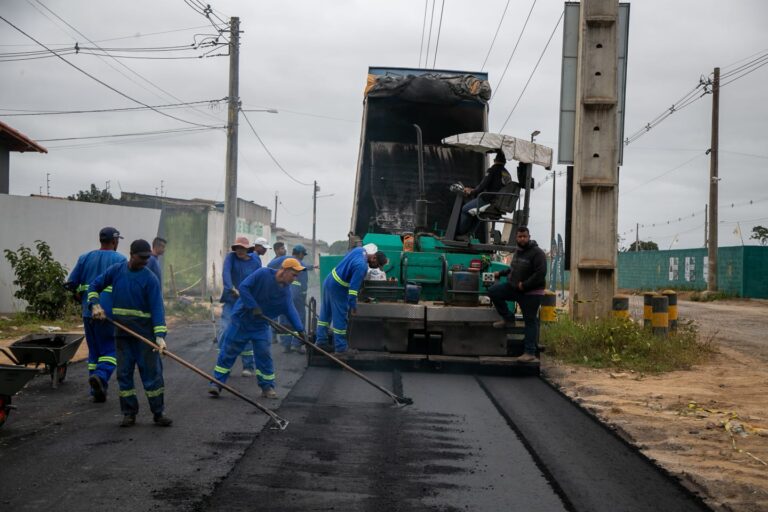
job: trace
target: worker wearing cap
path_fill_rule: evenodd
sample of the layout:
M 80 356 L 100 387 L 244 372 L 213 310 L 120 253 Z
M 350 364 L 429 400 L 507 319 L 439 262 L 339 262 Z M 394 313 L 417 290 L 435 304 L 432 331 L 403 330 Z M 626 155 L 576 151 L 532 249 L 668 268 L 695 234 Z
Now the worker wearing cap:
M 219 341 L 231 321 L 232 310 L 239 296 L 239 287 L 242 281 L 249 275 L 263 266 L 258 252 L 254 253 L 249 241 L 246 237 L 237 237 L 234 243 L 231 247 L 232 251 L 226 257 L 223 264 L 222 277 L 223 291 L 219 301 L 223 304 L 221 316 L 219 336 Z M 242 354 L 243 376 L 253 376 L 255 367 L 251 348 L 247 348 Z
M 291 291 L 293 303 L 302 321 L 306 321 L 306 298 L 308 287 L 308 272 L 301 272 L 291 284 Z M 280 335 L 280 341 L 284 348 L 284 352 L 289 353 L 294 351 L 300 354 L 304 354 L 305 350 L 303 345 L 299 339 L 293 336 L 287 335 Z M 301 243 L 293 247 L 291 257 L 296 259 L 303 265 L 303 259 L 307 253 L 306 249 Z M 279 268 L 282 263 L 289 256 L 283 255 L 275 258 L 267 265 L 271 268 Z M 285 323 L 287 319 L 281 315 L 280 322 Z M 311 266 L 307 266 L 306 269 L 311 269 Z
M 88 252 L 80 256 L 66 283 L 65 287 L 75 292 L 82 304 L 83 327 L 89 352 L 88 357 L 89 384 L 94 402 L 105 402 L 109 380 L 117 365 L 115 347 L 114 330 L 112 326 L 93 320 L 88 302 L 88 284 L 114 264 L 127 261 L 124 256 L 116 252 L 121 237 L 119 231 L 113 227 L 103 227 L 99 233 L 100 249 Z M 101 293 L 100 302 L 107 315 L 112 315 L 111 288 L 107 288 Z
M 366 244 L 365 246 L 352 249 L 323 281 L 320 314 L 317 325 L 317 345 L 330 350 L 328 330 L 332 330 L 335 352 L 340 353 L 346 352 L 348 348 L 347 339 L 347 317 L 350 312 L 355 312 L 357 303 L 357 296 L 369 268 L 381 268 L 388 262 L 386 255 L 377 249 L 376 244 Z
M 150 245 L 146 240 L 140 239 L 131 242 L 130 257 L 128 263 L 115 263 L 88 285 L 88 298 L 94 320 L 103 320 L 106 316 L 100 302 L 99 293 L 112 286 L 112 316 L 116 321 L 155 343 L 157 348 L 153 349 L 118 327 L 115 332 L 117 359 L 117 376 L 121 410 L 124 416 L 120 425 L 124 427 L 134 426 L 139 407 L 134 381 L 134 373 L 137 366 L 155 423 L 159 426 L 171 426 L 172 420 L 164 415 L 164 383 L 160 356 L 166 348 L 165 337 L 167 333 L 161 289 L 158 278 L 145 267 L 152 253 Z
M 487 204 L 489 200 L 477 196 L 483 192 L 495 193 L 500 191 L 503 187 L 511 182 L 512 178 L 509 172 L 505 167 L 506 159 L 504 152 L 499 150 L 494 158 L 493 165 L 487 170 L 485 175 L 479 184 L 475 188 L 464 187 L 464 195 L 471 200 L 465 203 L 462 208 L 456 235 L 464 235 L 471 236 L 477 227 L 478 221 L 476 217 L 477 213 L 477 209 Z
M 222 337 L 219 355 L 214 370 L 214 378 L 225 383 L 231 372 L 231 368 L 237 356 L 247 344 L 251 343 L 254 347 L 258 383 L 265 398 L 278 398 L 275 389 L 275 373 L 271 353 L 270 329 L 265 317 L 273 320 L 283 313 L 297 333 L 303 333 L 304 327 L 293 305 L 291 295 L 291 284 L 305 268 L 294 258 L 286 258 L 282 263 L 280 269 L 262 268 L 248 276 L 240 285 L 240 296 L 235 305 L 232 315 L 232 321 Z M 218 396 L 221 388 L 215 383 L 211 383 L 209 389 L 211 395 Z

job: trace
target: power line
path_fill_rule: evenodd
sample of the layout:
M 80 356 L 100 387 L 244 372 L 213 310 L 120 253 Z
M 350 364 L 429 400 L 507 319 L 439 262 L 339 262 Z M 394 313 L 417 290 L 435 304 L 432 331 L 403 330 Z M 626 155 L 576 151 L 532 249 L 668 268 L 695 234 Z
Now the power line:
M 425 0 L 423 22 L 421 40 L 420 44 L 420 48 L 419 59 L 417 67 L 421 68 L 421 64 L 423 53 L 424 38 L 426 26 L 426 17 L 429 0 Z
M 207 25 L 199 26 L 155 32 L 143 34 L 137 34 L 126 36 L 96 40 L 97 43 L 129 39 L 136 39 L 158 35 L 181 32 L 192 30 L 196 30 L 209 27 Z M 0 44 L 0 47 L 24 47 L 35 46 L 37 45 L 23 43 L 25 44 Z M 70 43 L 47 43 L 50 47 L 57 46 L 62 46 L 69 47 Z
M 67 64 L 90 78 L 100 84 L 127 99 L 150 109 L 166 117 L 188 124 L 208 128 L 212 128 L 212 126 L 194 122 L 183 119 L 161 111 L 126 94 L 103 81 L 62 57 L 58 55 L 56 56 Z M 5 18 L 0 15 L 0 19 L 22 34 L 35 42 L 47 50 L 55 53 L 33 37 L 25 32 Z
M 500 77 L 499 81 L 494 89 L 491 99 L 495 96 L 501 85 L 511 62 L 511 61 L 515 54 L 526 28 L 537 0 L 533 0 L 532 4 L 525 21 L 512 52 Z
M 127 137 L 123 138 L 116 138 L 99 140 L 92 142 L 88 142 L 79 144 L 45 145 L 49 149 L 63 150 L 72 149 L 86 149 L 94 147 L 100 147 L 106 145 L 120 145 L 135 144 L 149 142 L 153 142 L 176 137 L 188 135 L 192 135 L 208 130 L 203 128 L 193 128 L 188 131 L 175 132 L 167 134 L 153 135 L 138 135 L 134 138 Z
M 0 108 L 0 112 L 4 111 L 21 112 L 19 113 L 1 113 L 5 117 L 35 116 L 44 115 L 62 115 L 77 114 L 100 113 L 125 112 L 149 110 L 149 107 L 140 107 L 109 108 L 105 109 L 79 110 L 57 111 L 25 111 L 9 109 L 4 109 Z M 152 108 L 161 109 L 181 108 L 185 106 L 204 104 L 215 104 L 227 100 L 226 99 L 208 100 L 151 106 Z
M 426 68 L 428 64 L 429 51 L 431 39 L 432 29 L 434 16 L 435 4 L 436 0 L 432 0 L 432 9 L 430 17 L 430 21 L 428 37 L 427 42 L 426 53 L 424 63 L 424 67 Z
M 309 213 L 314 208 L 310 207 L 305 211 L 298 213 L 294 213 L 289 210 L 284 204 L 281 199 L 280 201 L 279 199 L 279 204 L 285 212 L 292 216 L 297 216 L 295 217 L 303 216 Z
M 445 4 L 445 0 L 442 0 L 440 15 L 437 35 L 434 55 L 433 62 L 433 69 L 435 69 L 436 64 L 436 60 L 438 52 L 443 17 L 443 13 Z
M 491 44 L 481 67 L 480 70 L 483 71 L 493 48 L 507 11 L 511 0 L 507 0 L 505 7 L 498 25 L 492 40 Z
M 535 73 L 562 19 L 564 15 L 564 10 L 558 19 L 556 24 L 540 56 L 518 98 L 513 106 L 512 110 L 511 110 L 500 129 L 499 132 L 503 131 L 505 127 L 523 96 Z
M 161 130 L 129 133 L 112 134 L 88 136 L 59 138 L 37 139 L 38 142 L 54 142 L 65 141 L 84 140 L 99 139 L 116 138 L 137 136 L 150 135 L 154 135 L 183 132 L 200 131 L 215 129 L 222 129 L 227 128 L 224 126 L 217 127 L 204 127 L 182 128 Z
M 292 180 L 297 183 L 301 185 L 308 186 L 312 186 L 314 183 L 306 183 L 299 180 L 294 177 L 286 171 L 273 155 L 263 141 L 256 131 L 254 127 L 244 111 L 240 110 L 244 118 L 261 145 L 278 168 L 287 176 Z

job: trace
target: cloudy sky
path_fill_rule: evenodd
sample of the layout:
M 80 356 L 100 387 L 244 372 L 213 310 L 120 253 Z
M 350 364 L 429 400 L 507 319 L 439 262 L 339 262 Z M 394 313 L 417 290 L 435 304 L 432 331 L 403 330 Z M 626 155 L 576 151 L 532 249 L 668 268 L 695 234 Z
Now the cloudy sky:
M 278 225 L 311 236 L 311 187 L 302 184 L 318 180 L 323 197 L 318 200 L 318 236 L 328 241 L 345 238 L 350 222 L 364 88 L 368 66 L 428 67 L 472 71 L 481 69 L 500 21 L 500 29 L 485 66 L 496 94 L 490 105 L 490 130 L 497 131 L 515 106 L 504 133 L 526 139 L 538 129 L 537 142 L 557 148 L 562 25 L 558 26 L 537 70 L 532 74 L 563 9 L 563 2 L 548 0 L 436 0 L 430 38 L 431 0 L 427 4 L 427 20 L 424 41 L 425 2 L 420 0 L 256 1 L 215 0 L 211 5 L 222 20 L 239 15 L 242 29 L 240 93 L 244 109 L 277 109 L 279 113 L 255 112 L 246 114 L 262 140 L 286 173 L 280 170 L 241 117 L 238 195 L 272 208 L 278 193 Z M 81 53 L 63 55 L 77 69 L 58 58 L 41 58 L 43 48 L 0 19 L 0 119 L 49 148 L 49 154 L 11 154 L 11 194 L 46 193 L 46 174 L 50 174 L 50 195 L 67 196 L 94 183 L 103 188 L 108 180 L 113 193 L 130 191 L 178 197 L 224 199 L 225 132 L 204 127 L 225 125 L 226 104 L 206 102 L 227 97 L 228 63 L 224 48 L 157 50 L 210 42 L 215 31 L 191 0 L 148 1 L 6 0 L 0 15 L 50 49 L 67 50 L 77 42 Z M 682 98 L 718 65 L 734 81 L 722 88 L 720 121 L 720 246 L 740 245 L 739 227 L 747 244 L 753 225 L 768 225 L 768 108 L 764 96 L 768 65 L 740 78 L 740 67 L 768 54 L 768 3 L 763 0 L 641 0 L 631 4 L 625 134 L 636 132 Z M 702 247 L 704 240 L 704 207 L 708 200 L 711 95 L 707 95 L 673 115 L 626 147 L 621 172 L 619 230 L 627 245 L 635 238 L 635 223 L 640 223 L 640 239 L 656 241 L 661 248 Z M 532 194 L 532 233 L 544 246 L 550 230 L 552 183 L 550 179 Z M 140 104 L 151 105 L 201 102 L 184 108 L 122 111 L 57 115 L 17 115 L 38 112 L 132 108 Z M 564 178 L 557 178 L 557 231 L 563 233 Z M 89 54 L 97 44 L 118 59 Z M 206 52 L 212 57 L 200 59 L 157 59 L 161 57 L 198 56 Z M 84 138 L 119 134 L 143 134 L 130 137 Z M 547 173 L 538 167 L 534 176 L 543 181 Z M 509 60 L 522 30 L 519 47 Z

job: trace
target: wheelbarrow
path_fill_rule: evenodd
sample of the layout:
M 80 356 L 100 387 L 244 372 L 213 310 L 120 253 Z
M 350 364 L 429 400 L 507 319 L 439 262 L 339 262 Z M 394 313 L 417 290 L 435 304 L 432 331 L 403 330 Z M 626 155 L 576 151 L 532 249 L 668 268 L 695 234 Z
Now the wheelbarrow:
M 0 428 L 5 422 L 10 412 L 14 407 L 11 404 L 11 397 L 24 387 L 39 371 L 34 368 L 30 368 L 25 366 L 0 364 Z
M 36 368 L 45 364 L 45 372 L 51 375 L 52 388 L 57 388 L 58 384 L 63 382 L 66 377 L 68 364 L 77 351 L 85 335 L 69 333 L 67 334 L 30 334 L 14 342 L 7 348 L 0 347 L 1 351 L 14 363 L 18 365 L 32 365 Z

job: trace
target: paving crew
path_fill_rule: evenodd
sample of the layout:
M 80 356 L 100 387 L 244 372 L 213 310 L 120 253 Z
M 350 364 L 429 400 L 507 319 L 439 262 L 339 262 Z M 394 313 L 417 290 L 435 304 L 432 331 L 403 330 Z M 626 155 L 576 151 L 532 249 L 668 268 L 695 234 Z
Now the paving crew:
M 152 244 L 152 253 L 146 267 L 153 272 L 157 277 L 160 283 L 162 289 L 163 280 L 161 267 L 159 259 L 165 252 L 167 243 L 166 239 L 159 237 L 154 237 Z
M 223 291 L 219 301 L 223 304 L 221 316 L 219 336 L 219 342 L 231 321 L 232 310 L 239 296 L 239 287 L 242 281 L 249 275 L 263 266 L 258 253 L 254 253 L 249 241 L 246 237 L 237 237 L 231 248 L 232 252 L 228 253 L 223 264 L 222 275 Z M 253 358 L 253 350 L 248 346 L 241 355 L 243 367 L 243 376 L 253 377 L 255 368 Z
M 306 321 L 306 302 L 308 287 L 308 272 L 301 272 L 293 282 L 291 288 L 291 293 L 294 305 L 302 321 Z M 298 338 L 288 335 L 280 335 L 280 341 L 286 353 L 295 352 L 299 354 L 304 354 L 305 350 L 304 346 Z M 303 265 L 303 258 L 308 254 L 306 249 L 302 244 L 298 244 L 293 247 L 291 257 L 296 259 Z M 268 267 L 277 269 L 288 256 L 284 255 L 274 258 L 268 265 Z M 280 322 L 284 324 L 287 320 L 285 316 L 280 316 Z M 312 269 L 308 265 L 307 269 Z
M 291 284 L 305 268 L 294 258 L 286 258 L 278 270 L 266 267 L 258 270 L 247 277 L 240 285 L 240 296 L 235 305 L 232 315 L 232 321 L 222 337 L 219 354 L 214 371 L 214 377 L 225 383 L 231 372 L 232 365 L 245 346 L 252 343 L 255 351 L 256 373 L 263 398 L 278 398 L 275 389 L 275 373 L 271 355 L 270 330 L 269 325 L 262 315 L 274 319 L 284 313 L 295 331 L 303 334 L 304 328 L 293 304 L 291 294 Z M 214 396 L 219 396 L 220 388 L 217 384 L 212 382 L 209 387 L 209 393 Z
M 464 235 L 471 236 L 477 227 L 479 221 L 476 217 L 476 210 L 486 204 L 495 196 L 491 196 L 487 199 L 478 197 L 480 193 L 485 192 L 493 193 L 498 192 L 506 185 L 512 182 L 512 178 L 508 170 L 505 168 L 506 158 L 503 151 L 499 150 L 494 158 L 493 165 L 487 170 L 485 175 L 479 184 L 475 188 L 465 187 L 464 194 L 466 197 L 471 199 L 462 206 L 457 232 L 457 235 Z
M 328 335 L 329 327 L 333 334 L 335 352 L 342 353 L 348 351 L 347 336 L 347 313 L 356 311 L 357 297 L 369 268 L 381 268 L 388 262 L 386 255 L 378 249 L 375 244 L 366 244 L 365 246 L 352 249 L 332 271 L 325 279 L 322 286 L 322 294 L 320 314 L 317 325 L 317 345 L 330 350 Z
M 106 394 L 110 378 L 117 364 L 115 349 L 114 329 L 111 325 L 92 320 L 88 299 L 88 284 L 114 264 L 127 261 L 125 256 L 116 252 L 121 237 L 119 231 L 113 227 L 103 227 L 99 233 L 100 249 L 88 252 L 80 256 L 65 285 L 69 289 L 75 292 L 82 304 L 83 327 L 89 352 L 88 357 L 89 386 L 93 401 L 99 403 L 106 401 Z M 107 288 L 101 293 L 100 301 L 106 314 L 111 316 L 112 310 L 111 288 Z
M 517 359 L 522 362 L 538 362 L 537 352 L 538 330 L 539 325 L 538 312 L 544 294 L 547 263 L 545 254 L 535 241 L 530 240 L 530 234 L 527 227 L 522 226 L 517 229 L 516 237 L 517 247 L 509 268 L 501 271 L 494 272 L 494 277 L 507 276 L 507 281 L 495 284 L 489 288 L 487 293 L 492 302 L 502 319 L 492 325 L 497 328 L 509 328 L 515 325 L 514 313 L 510 311 L 507 305 L 507 301 L 513 301 L 520 305 L 524 322 L 524 354 Z
M 155 423 L 159 426 L 171 426 L 172 420 L 164 415 L 164 383 L 160 356 L 166 348 L 165 337 L 167 333 L 161 289 L 158 279 L 146 266 L 151 254 L 150 244 L 145 240 L 139 239 L 132 242 L 130 248 L 130 258 L 128 262 L 114 264 L 89 284 L 88 297 L 94 319 L 105 319 L 105 313 L 100 303 L 99 293 L 108 287 L 112 287 L 112 315 L 115 320 L 156 343 L 157 348 L 153 349 L 124 331 L 116 328 L 115 332 L 117 359 L 117 375 L 121 411 L 124 415 L 120 426 L 127 427 L 134 425 L 139 408 L 134 381 L 134 373 L 137 366 Z

